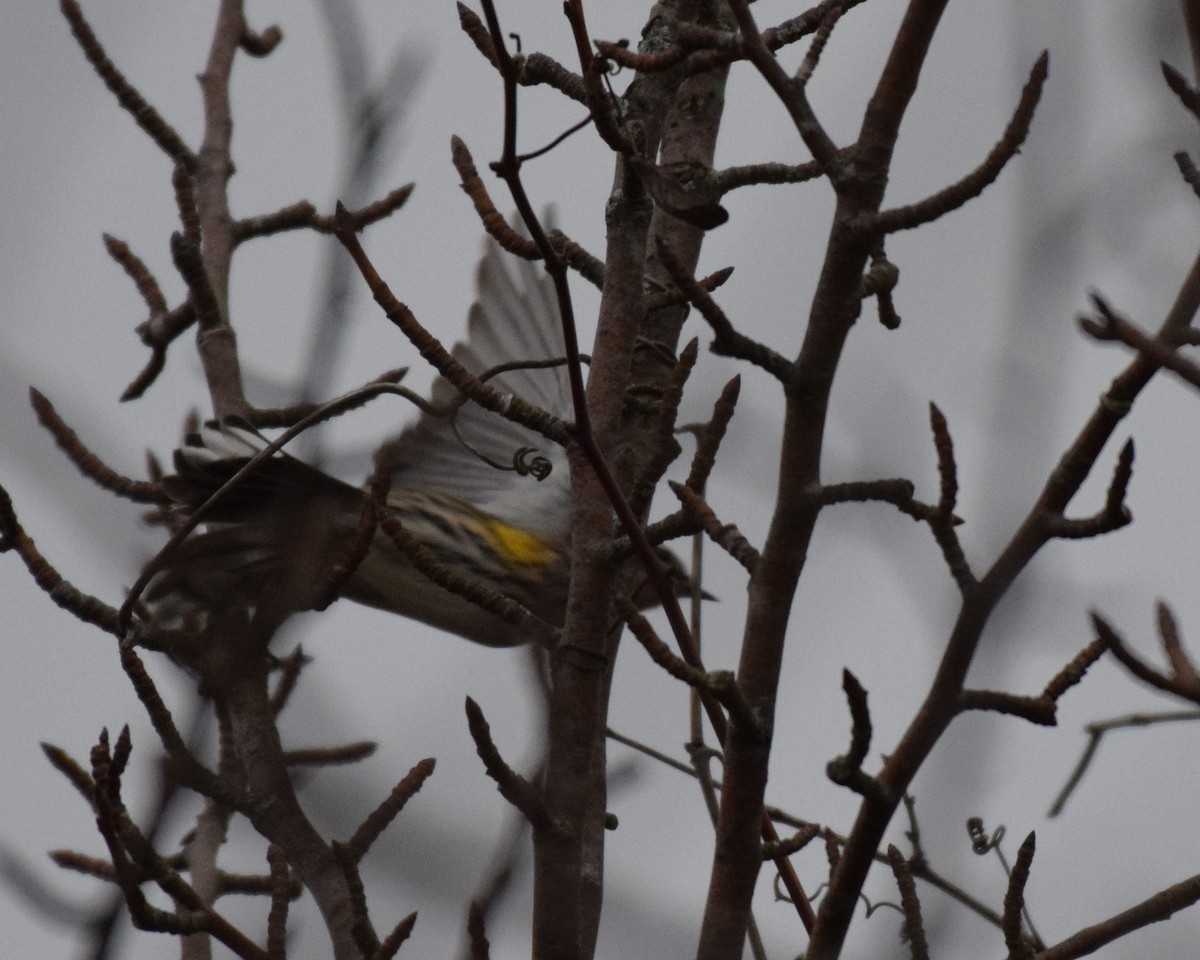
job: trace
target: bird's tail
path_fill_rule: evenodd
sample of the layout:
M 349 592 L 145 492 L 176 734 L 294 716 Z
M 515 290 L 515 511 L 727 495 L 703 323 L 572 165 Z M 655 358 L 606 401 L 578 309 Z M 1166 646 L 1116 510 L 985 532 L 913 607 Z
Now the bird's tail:
M 365 500 L 365 493 L 283 453 L 259 461 L 246 475 L 236 476 L 262 448 L 264 440 L 250 429 L 226 423 L 191 434 L 174 457 L 175 473 L 162 482 L 174 502 L 168 517 L 178 524 L 206 504 L 203 528 L 166 555 L 147 595 L 160 619 L 173 620 L 191 613 L 241 608 L 273 608 L 285 613 L 322 606 L 333 598 L 328 591 L 338 559 L 347 551 L 358 526 Z

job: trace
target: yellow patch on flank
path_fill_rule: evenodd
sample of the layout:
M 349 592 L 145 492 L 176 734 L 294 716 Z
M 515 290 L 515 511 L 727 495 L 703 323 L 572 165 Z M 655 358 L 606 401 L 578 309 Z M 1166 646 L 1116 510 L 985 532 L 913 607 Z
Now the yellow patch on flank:
M 555 561 L 558 556 L 557 551 L 543 538 L 496 520 L 490 520 L 489 529 L 493 543 L 497 551 L 506 562 L 517 564 L 543 566 Z

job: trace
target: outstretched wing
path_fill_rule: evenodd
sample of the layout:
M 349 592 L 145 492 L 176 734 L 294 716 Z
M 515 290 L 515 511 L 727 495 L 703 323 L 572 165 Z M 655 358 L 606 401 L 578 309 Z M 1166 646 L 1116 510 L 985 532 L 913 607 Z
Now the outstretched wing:
M 394 489 L 409 488 L 434 490 L 454 496 L 507 522 L 545 535 L 564 535 L 569 524 L 569 478 L 565 451 L 538 435 L 468 400 L 452 419 L 425 414 L 379 451 L 380 461 L 392 468 Z M 453 348 L 453 356 L 471 372 L 481 376 L 501 364 L 561 359 L 565 353 L 555 289 L 540 265 L 506 255 L 489 238 L 477 275 L 478 296 L 469 313 L 468 339 Z M 561 417 L 571 417 L 569 382 L 565 366 L 508 370 L 490 378 L 487 383 Z M 543 480 L 511 470 L 515 454 L 529 447 L 550 460 L 552 472 Z M 458 397 L 458 391 L 441 376 L 433 383 L 433 402 L 443 406 Z M 490 466 L 475 452 L 511 469 Z

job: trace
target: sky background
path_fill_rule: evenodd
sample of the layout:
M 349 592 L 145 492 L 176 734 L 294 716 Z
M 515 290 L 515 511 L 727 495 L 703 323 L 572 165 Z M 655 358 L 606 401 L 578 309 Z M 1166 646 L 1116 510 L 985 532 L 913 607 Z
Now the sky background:
M 1040 49 L 1050 49 L 1050 79 L 1028 144 L 993 189 L 943 222 L 890 239 L 902 327 L 887 332 L 869 305 L 852 333 L 835 390 L 823 473 L 831 481 L 905 475 L 925 500 L 937 498 L 928 402 L 947 414 L 958 452 L 963 545 L 978 570 L 1007 542 L 1057 459 L 1126 357 L 1121 349 L 1087 342 L 1074 323 L 1094 288 L 1145 328 L 1158 326 L 1195 254 L 1198 210 L 1170 155 L 1196 146 L 1195 129 L 1160 79 L 1160 59 L 1188 71 L 1175 3 L 979 2 L 950 4 L 902 133 L 887 203 L 917 201 L 973 169 L 998 138 Z M 12 0 L 0 36 L 0 293 L 0 480 L 42 551 L 80 588 L 116 604 L 162 537 L 138 524 L 139 511 L 83 480 L 38 426 L 26 398 L 32 384 L 112 467 L 140 476 L 146 449 L 168 456 L 189 409 L 208 410 L 190 336 L 173 345 L 164 375 L 140 402 L 116 402 L 147 357 L 133 331 L 145 308 L 100 241 L 105 230 L 131 243 L 175 303 L 182 292 L 166 243 L 176 224 L 169 163 L 118 107 L 78 51 L 54 3 Z M 300 641 L 314 658 L 283 728 L 289 746 L 378 739 L 380 751 L 362 766 L 312 774 L 304 797 L 321 829 L 343 838 L 419 758 L 437 756 L 439 769 L 363 865 L 378 926 L 419 910 L 411 955 L 448 956 L 459 950 L 466 906 L 513 824 L 474 753 L 461 708 L 467 694 L 481 703 L 504 755 L 525 769 L 537 757 L 540 721 L 527 652 L 488 650 L 343 602 L 290 623 L 277 648 Z M 1054 731 L 987 714 L 958 720 L 914 785 L 925 844 L 934 867 L 998 909 L 1005 881 L 998 863 L 972 855 L 963 825 L 969 815 L 1007 828 L 1007 855 L 1034 829 L 1039 849 L 1026 896 L 1042 937 L 1052 943 L 1198 871 L 1196 727 L 1180 724 L 1112 735 L 1064 817 L 1047 821 L 1046 811 L 1082 748 L 1084 723 L 1136 710 L 1172 708 L 1105 660 L 1062 703 Z M 877 755 L 890 749 L 923 695 L 956 610 L 956 592 L 928 532 L 887 507 L 852 505 L 823 513 L 796 602 L 776 729 L 770 802 L 845 831 L 858 805 L 822 775 L 826 762 L 845 749 L 848 725 L 839 674 L 848 666 L 870 692 Z M 1090 639 L 1087 611 L 1097 609 L 1154 661 L 1154 601 L 1169 600 L 1187 637 L 1200 635 L 1195 479 L 1200 453 L 1194 390 L 1162 377 L 1144 393 L 1074 507 L 1077 516 L 1098 508 L 1119 444 L 1133 434 L 1139 453 L 1129 500 L 1136 524 L 1100 541 L 1050 544 L 996 613 L 970 684 L 1033 694 Z M 61 874 L 43 856 L 53 847 L 102 854 L 89 810 L 40 754 L 42 740 L 84 759 L 100 728 L 131 724 L 135 750 L 127 794 L 134 813 L 146 807 L 156 740 L 118 665 L 114 640 L 57 610 L 10 555 L 0 557 L 0 769 L 0 855 L 82 910 L 102 902 L 95 881 Z M 453 4 L 356 2 L 370 46 L 361 66 L 379 83 L 399 57 L 404 121 L 380 170 L 379 192 L 416 181 L 408 207 L 367 233 L 366 246 L 396 293 L 448 344 L 463 335 L 482 232 L 448 159 L 451 133 L 465 138 L 482 170 L 499 155 L 501 92 L 494 75 L 459 30 Z M 267 60 L 238 59 L 234 74 L 235 216 L 263 213 L 305 198 L 327 212 L 342 193 L 345 123 L 318 3 L 250 3 L 252 25 L 280 24 L 286 40 Z M 691 781 L 614 745 L 611 808 L 622 824 L 609 840 L 601 957 L 688 956 L 694 949 L 712 845 L 702 802 Z M 698 272 L 737 267 L 717 299 L 742 330 L 793 356 L 801 339 L 833 205 L 827 183 L 739 190 L 725 201 L 732 219 L 707 238 Z M 297 233 L 246 245 L 235 260 L 231 307 L 253 399 L 265 405 L 287 399 L 310 346 L 313 312 L 336 241 Z M 171 0 L 92 1 L 84 9 L 114 62 L 192 145 L 200 138 L 199 87 L 215 6 Z M 768 523 L 781 421 L 779 392 L 763 373 L 743 369 L 744 393 L 709 491 L 719 514 L 760 544 Z M 812 85 L 812 102 L 835 141 L 851 141 L 904 7 L 898 0 L 870 0 L 840 23 Z M 526 170 L 535 204 L 554 204 L 565 232 L 600 253 L 612 159 L 587 130 Z M 628 643 L 617 668 L 611 726 L 682 759 L 687 696 Z M 733 71 L 716 165 L 808 159 L 785 114 L 752 69 Z M 412 349 L 360 293 L 347 310 L 343 360 L 332 373 L 335 393 L 411 363 L 410 386 L 429 383 Z M 79 934 L 51 922 L 9 886 L 0 892 L 0 952 L 39 958 L 79 956 Z M 709 668 L 734 666 L 744 602 L 740 570 L 709 549 L 705 638 Z M 926 923 L 939 956 L 1001 956 L 1001 935 L 923 890 Z M 399 429 L 412 412 L 386 398 L 339 423 L 329 439 L 350 475 L 365 476 L 369 445 Z M 501 22 L 524 43 L 570 62 L 572 45 L 557 2 L 500 5 Z M 1192 910 L 1109 948 L 1104 957 L 1182 956 L 1200 935 L 1200 913 Z M 540 88 L 522 93 L 521 145 L 532 150 L 581 118 L 579 108 Z M 773 901 L 765 870 L 756 910 L 772 958 L 792 958 L 804 947 L 792 910 Z M 496 958 L 528 955 L 527 874 L 488 930 Z M 703 419 L 737 364 L 705 354 L 684 398 L 683 422 Z M 897 914 L 886 909 L 857 924 L 848 955 L 903 956 Z M 588 9 L 594 37 L 637 41 L 646 7 L 624 0 Z M 189 712 L 188 681 L 167 663 L 146 659 L 182 724 Z M 159 937 L 125 931 L 118 953 L 136 959 L 175 949 Z M 297 912 L 298 955 L 320 955 L 326 941 L 313 915 Z M 261 849 L 238 827 L 229 848 L 232 866 L 258 870 Z M 825 874 L 817 844 L 795 860 L 810 891 Z M 572 285 L 586 343 L 597 296 L 579 280 Z M 762 26 L 781 21 L 799 8 L 766 0 L 753 7 Z M 895 899 L 891 875 L 877 870 L 866 888 L 871 899 Z M 223 904 L 255 934 L 262 905 Z M 194 806 L 166 825 L 168 849 L 187 830 Z M 696 316 L 683 334 L 711 339 Z

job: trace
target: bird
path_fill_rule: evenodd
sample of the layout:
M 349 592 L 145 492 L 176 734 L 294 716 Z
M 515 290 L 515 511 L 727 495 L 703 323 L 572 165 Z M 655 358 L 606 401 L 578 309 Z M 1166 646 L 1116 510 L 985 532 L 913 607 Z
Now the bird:
M 423 409 L 416 421 L 376 450 L 376 470 L 391 476 L 386 508 L 439 565 L 517 603 L 554 628 L 563 625 L 570 574 L 570 484 L 566 451 L 530 430 L 463 398 L 441 375 L 434 380 L 430 399 L 436 409 L 461 404 L 451 417 Z M 159 622 L 178 625 L 234 608 L 294 612 L 328 604 L 324 588 L 357 533 L 368 493 L 282 451 L 263 460 L 205 511 L 203 526 L 163 559 L 147 595 Z M 543 269 L 525 259 L 504 257 L 496 241 L 488 239 L 477 272 L 477 296 L 468 313 L 468 337 L 451 350 L 458 363 L 503 393 L 510 393 L 568 421 L 572 408 L 556 291 Z M 339 585 L 338 596 L 413 619 L 487 647 L 510 647 L 525 643 L 534 631 L 510 622 L 431 580 L 383 532 L 376 531 L 363 559 Z M 174 473 L 161 481 L 172 502 L 167 512 L 176 525 L 200 508 L 264 447 L 267 439 L 243 421 L 228 418 L 189 433 L 173 457 Z M 687 593 L 687 578 L 677 557 L 661 549 L 681 595 Z M 645 583 L 632 596 L 637 607 L 654 605 L 655 592 Z M 532 458 L 538 469 L 513 469 Z

